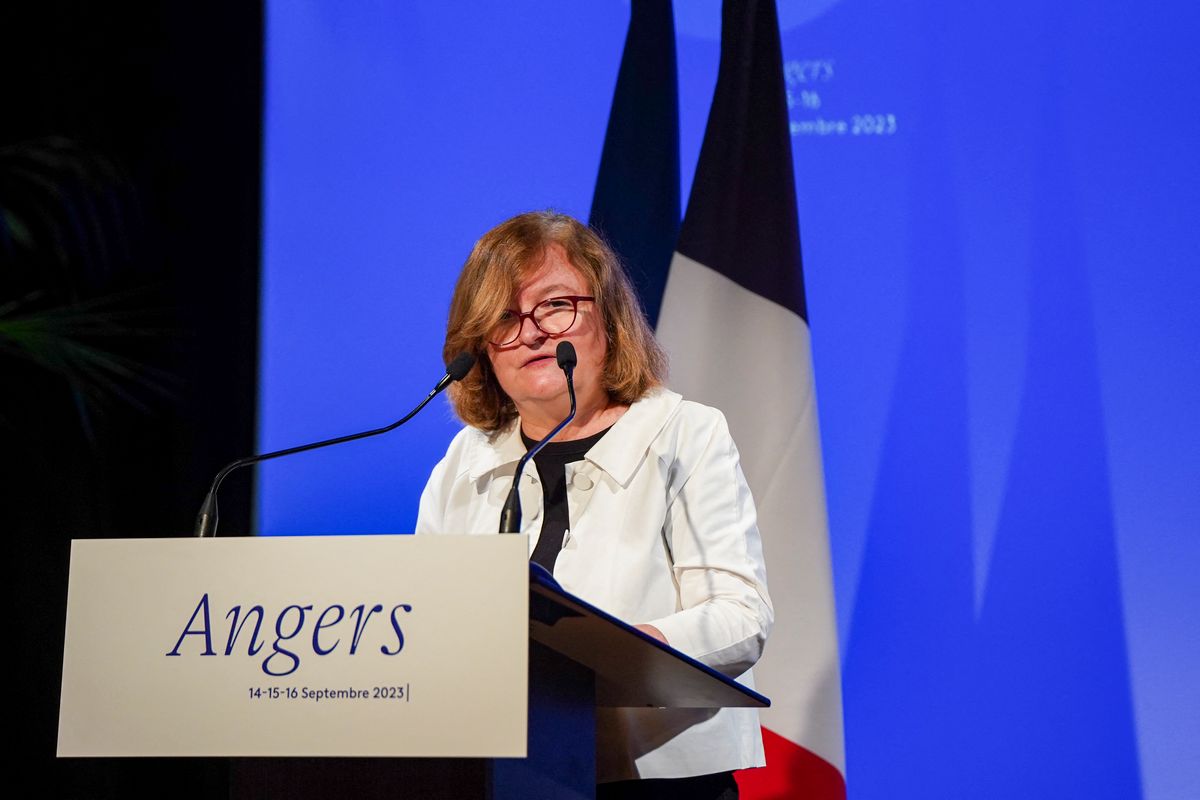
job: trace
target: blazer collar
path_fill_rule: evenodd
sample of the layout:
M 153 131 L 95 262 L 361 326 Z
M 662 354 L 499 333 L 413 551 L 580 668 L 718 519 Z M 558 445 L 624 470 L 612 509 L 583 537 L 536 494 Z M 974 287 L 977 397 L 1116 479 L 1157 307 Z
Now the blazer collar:
M 634 403 L 612 428 L 589 452 L 586 458 L 611 476 L 622 485 L 627 485 L 644 457 L 647 450 L 682 401 L 681 395 L 659 387 Z M 520 436 L 519 418 L 503 429 L 490 436 L 481 432 L 469 461 L 468 474 L 472 483 L 487 474 L 517 463 L 527 450 Z

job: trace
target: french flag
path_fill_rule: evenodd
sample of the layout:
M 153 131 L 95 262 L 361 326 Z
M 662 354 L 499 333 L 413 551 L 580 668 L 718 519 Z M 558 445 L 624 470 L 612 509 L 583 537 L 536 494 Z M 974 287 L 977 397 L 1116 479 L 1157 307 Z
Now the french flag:
M 777 620 L 764 656 L 755 669 L 755 685 L 774 702 L 761 716 L 768 767 L 737 774 L 744 798 L 846 798 L 839 662 L 821 456 L 778 20 L 774 0 L 724 0 L 720 68 L 700 156 L 682 226 L 677 224 L 679 196 L 677 86 L 671 4 L 660 0 L 635 0 L 590 219 L 626 260 L 659 339 L 670 355 L 671 387 L 685 397 L 722 409 L 741 452 L 743 468 L 755 496 Z

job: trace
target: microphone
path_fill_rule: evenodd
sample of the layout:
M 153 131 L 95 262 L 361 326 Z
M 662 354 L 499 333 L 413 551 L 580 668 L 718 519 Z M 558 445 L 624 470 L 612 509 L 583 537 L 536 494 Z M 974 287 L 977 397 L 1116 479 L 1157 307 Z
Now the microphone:
M 577 354 L 572 344 L 568 341 L 564 341 L 559 343 L 556 349 L 556 360 L 559 368 L 565 372 L 568 384 L 568 391 L 573 395 L 573 371 L 577 364 Z
M 526 465 L 549 441 L 574 419 L 576 412 L 576 397 L 573 381 L 573 372 L 577 362 L 577 354 L 572 344 L 566 340 L 559 343 L 556 349 L 556 359 L 559 367 L 565 374 L 570 401 L 569 415 L 557 425 L 550 433 L 523 456 L 518 463 L 515 473 L 513 483 L 501 514 L 499 533 L 520 533 L 522 514 L 518 489 L 521 476 Z
M 424 399 L 409 413 L 390 425 L 360 433 L 343 436 L 259 455 L 246 457 L 230 463 L 217 473 L 199 511 L 194 530 L 194 535 L 201 538 L 215 536 L 218 522 L 217 495 L 220 485 L 228 474 L 239 468 L 271 459 L 365 438 L 389 432 L 410 420 L 434 398 L 452 383 L 461 380 L 475 364 L 476 356 L 468 352 L 461 352 L 446 367 L 446 373 Z
M 431 393 L 430 398 L 441 392 L 452 383 L 462 380 L 475 364 L 477 356 L 465 351 L 458 354 L 446 367 L 446 373 L 435 386 Z

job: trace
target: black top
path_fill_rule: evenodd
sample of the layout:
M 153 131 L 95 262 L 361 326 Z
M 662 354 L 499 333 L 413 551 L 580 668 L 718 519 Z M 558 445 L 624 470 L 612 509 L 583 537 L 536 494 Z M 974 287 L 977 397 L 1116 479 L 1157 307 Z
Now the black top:
M 544 516 L 538 541 L 531 559 L 552 573 L 557 556 L 563 545 L 564 537 L 569 525 L 569 515 L 565 468 L 566 464 L 582 460 L 590 449 L 607 433 L 610 427 L 586 438 L 569 441 L 548 443 L 533 459 L 543 486 Z M 529 439 L 522 430 L 521 435 L 527 450 L 536 445 L 538 440 Z

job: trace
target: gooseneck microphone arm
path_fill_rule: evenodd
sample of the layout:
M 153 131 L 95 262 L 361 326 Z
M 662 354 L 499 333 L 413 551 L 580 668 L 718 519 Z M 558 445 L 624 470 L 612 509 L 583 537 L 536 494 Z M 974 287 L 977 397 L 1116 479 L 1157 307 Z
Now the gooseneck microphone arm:
M 577 363 L 577 357 L 573 344 L 565 341 L 559 343 L 556 349 L 556 357 L 558 365 L 565 375 L 570 402 L 569 414 L 544 438 L 528 451 L 519 461 L 514 476 L 514 480 L 501 514 L 499 529 L 499 533 L 520 533 L 522 513 L 518 488 L 521 476 L 526 465 L 547 443 L 573 420 L 576 414 L 576 397 L 573 381 L 573 371 Z
M 424 399 L 411 411 L 399 420 L 387 426 L 359 433 L 343 436 L 263 454 L 243 458 L 230 463 L 217 473 L 197 515 L 194 531 L 194 535 L 201 538 L 215 536 L 218 522 L 217 494 L 223 480 L 232 472 L 240 468 L 268 460 L 387 433 L 406 423 L 452 383 L 462 379 L 472 368 L 476 359 L 474 355 L 464 352 L 454 358 L 447 367 L 446 373 Z

